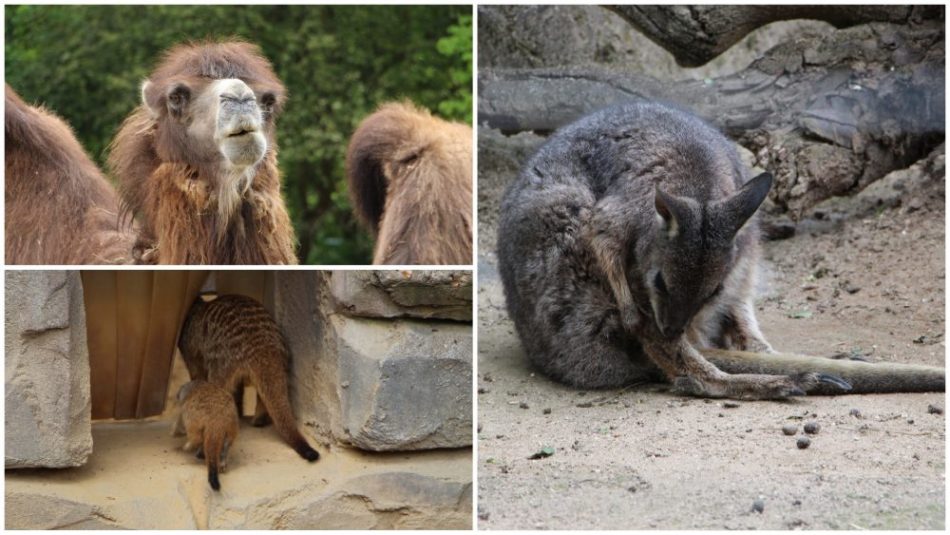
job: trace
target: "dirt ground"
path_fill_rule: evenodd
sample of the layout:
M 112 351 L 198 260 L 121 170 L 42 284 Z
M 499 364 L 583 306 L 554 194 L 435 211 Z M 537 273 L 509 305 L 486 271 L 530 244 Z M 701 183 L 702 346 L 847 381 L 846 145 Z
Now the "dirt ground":
M 555 383 L 530 368 L 506 312 L 493 249 L 495 218 L 480 218 L 478 374 L 478 528 L 482 529 L 945 529 L 945 417 L 929 407 L 945 408 L 944 393 L 809 397 L 786 402 L 728 402 L 676 397 L 660 384 L 605 391 L 578 391 Z M 907 184 L 892 176 L 855 198 L 831 201 L 797 225 L 794 238 L 766 243 L 758 312 L 764 333 L 777 350 L 825 356 L 848 352 L 873 360 L 945 365 L 945 193 L 942 179 Z M 496 211 L 502 184 L 480 181 L 479 214 Z M 821 424 L 806 450 L 795 447 L 805 422 Z M 800 426 L 795 436 L 784 436 L 782 427 L 790 423 Z M 553 448 L 552 456 L 534 460 L 528 458 L 545 448 Z

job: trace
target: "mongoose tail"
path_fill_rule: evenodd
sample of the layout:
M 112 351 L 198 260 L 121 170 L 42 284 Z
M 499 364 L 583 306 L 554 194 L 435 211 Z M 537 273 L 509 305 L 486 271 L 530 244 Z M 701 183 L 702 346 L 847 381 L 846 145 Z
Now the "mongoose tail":
M 311 447 L 299 431 L 292 410 L 288 394 L 288 386 L 285 375 L 275 374 L 266 381 L 253 369 L 251 375 L 253 382 L 257 388 L 261 399 L 264 403 L 268 413 L 279 435 L 303 458 L 310 462 L 318 461 L 319 453 Z
M 713 349 L 703 349 L 699 352 L 721 370 L 728 373 L 787 375 L 793 376 L 805 373 L 818 373 L 840 378 L 851 384 L 851 391 L 843 392 L 832 384 L 821 382 L 807 391 L 808 395 L 825 395 L 912 392 L 945 392 L 945 369 L 931 366 L 884 362 L 872 363 L 854 360 L 836 359 L 789 354 L 771 354 Z
M 206 429 L 203 446 L 203 450 L 208 472 L 208 481 L 213 490 L 220 491 L 219 472 L 219 468 L 223 445 L 225 438 L 224 433 L 216 433 Z

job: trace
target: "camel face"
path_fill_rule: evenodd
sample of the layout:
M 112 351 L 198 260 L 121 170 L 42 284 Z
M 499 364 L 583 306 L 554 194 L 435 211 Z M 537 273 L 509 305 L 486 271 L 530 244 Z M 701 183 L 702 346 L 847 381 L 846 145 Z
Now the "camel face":
M 264 135 L 262 109 L 254 92 L 240 79 L 226 79 L 217 81 L 209 86 L 209 97 L 213 102 L 209 103 L 208 110 L 215 112 L 214 137 L 218 149 L 228 164 L 234 167 L 245 167 L 254 165 L 260 161 L 267 149 L 267 141 Z

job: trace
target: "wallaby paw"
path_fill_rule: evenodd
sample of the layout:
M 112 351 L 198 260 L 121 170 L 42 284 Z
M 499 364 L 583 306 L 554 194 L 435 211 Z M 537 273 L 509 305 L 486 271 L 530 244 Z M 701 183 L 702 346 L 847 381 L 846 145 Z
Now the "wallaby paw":
M 629 333 L 636 332 L 640 325 L 640 315 L 635 306 L 621 308 L 620 315 L 621 322 L 625 331 Z
M 723 381 L 713 381 L 707 384 L 693 377 L 681 376 L 674 379 L 672 392 L 681 395 L 710 398 L 728 398 L 744 400 L 779 400 L 806 395 L 806 391 L 798 382 L 789 377 L 779 376 L 771 376 L 765 379 L 759 378 L 754 381 L 735 378 Z
M 801 385 L 806 392 L 813 392 L 820 391 L 825 394 L 846 393 L 852 389 L 852 385 L 848 382 L 840 377 L 829 374 L 813 372 L 801 374 L 795 377 L 796 382 Z
M 678 395 L 700 397 L 716 397 L 714 396 L 710 396 L 706 389 L 701 382 L 693 377 L 687 376 L 679 376 L 674 378 L 671 393 Z

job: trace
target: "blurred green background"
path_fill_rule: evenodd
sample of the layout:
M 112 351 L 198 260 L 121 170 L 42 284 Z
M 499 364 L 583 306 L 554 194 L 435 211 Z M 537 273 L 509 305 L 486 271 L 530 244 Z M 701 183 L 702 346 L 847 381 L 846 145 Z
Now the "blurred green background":
M 70 123 L 87 152 L 104 168 L 108 145 L 123 120 L 139 102 L 139 87 L 165 48 L 182 41 L 235 36 L 260 45 L 288 90 L 289 100 L 278 122 L 279 160 L 284 182 L 284 195 L 297 233 L 299 262 L 313 264 L 370 264 L 373 240 L 352 214 L 344 178 L 345 145 L 361 119 L 385 101 L 409 99 L 442 117 L 472 124 L 472 10 L 470 6 L 6 6 L 5 79 L 27 102 L 46 106 Z

